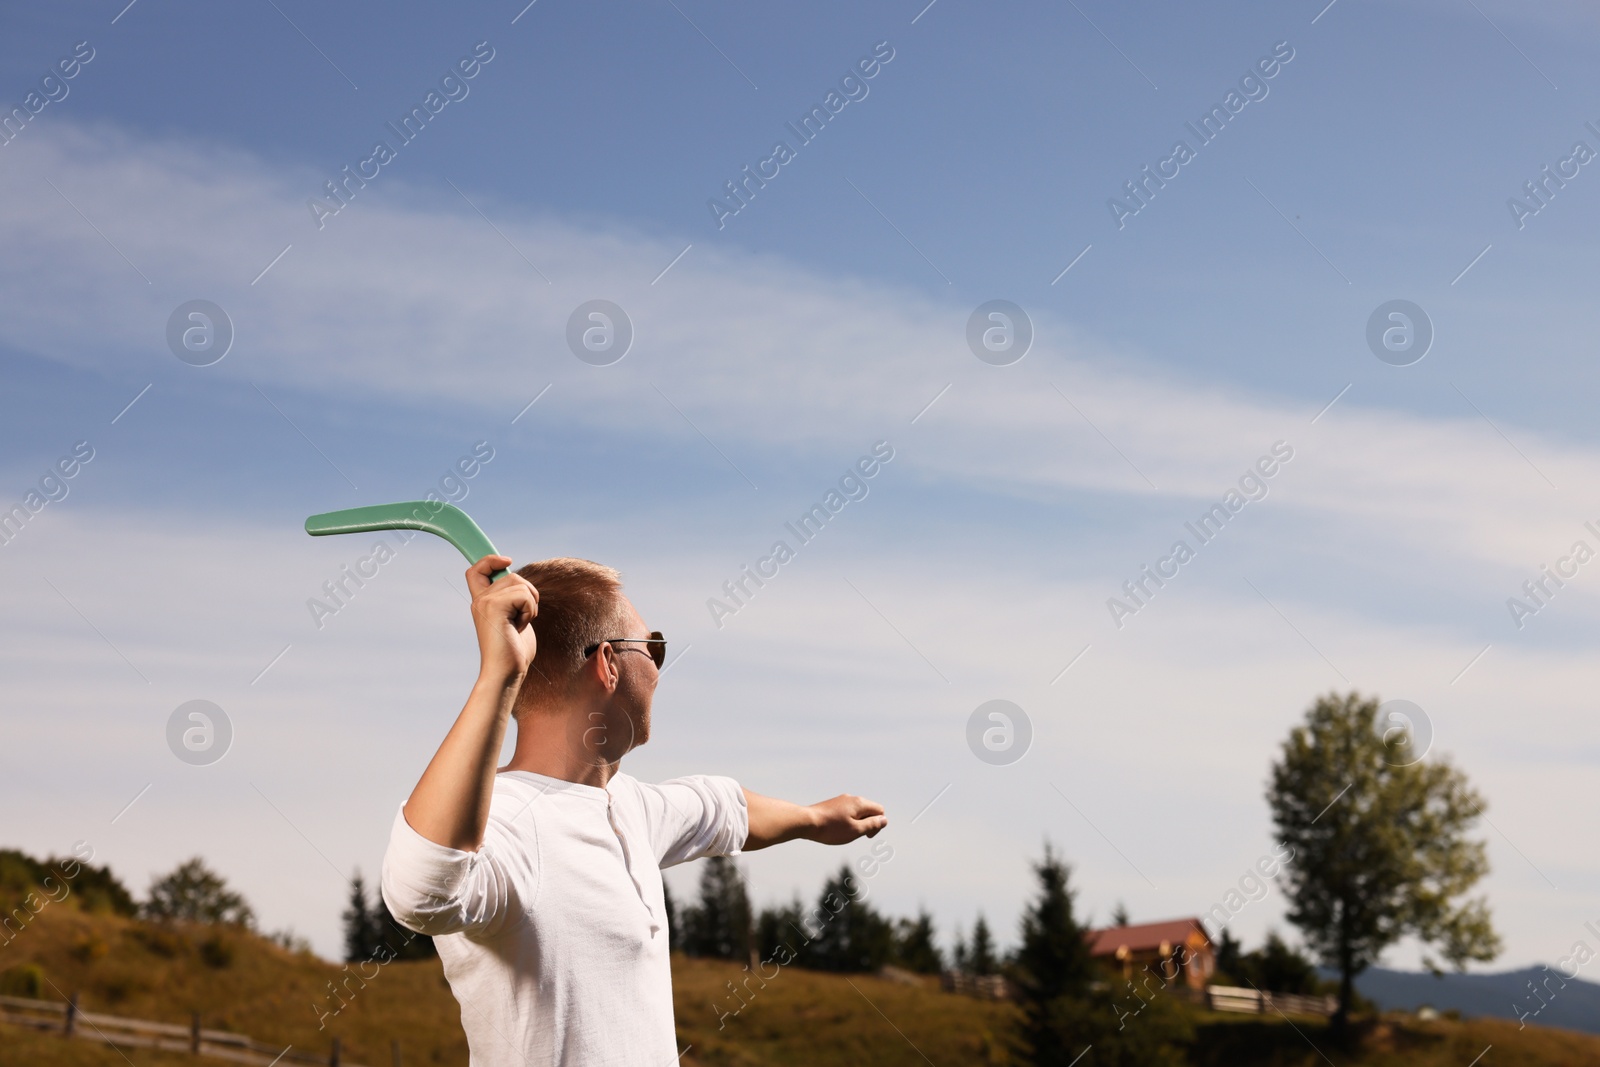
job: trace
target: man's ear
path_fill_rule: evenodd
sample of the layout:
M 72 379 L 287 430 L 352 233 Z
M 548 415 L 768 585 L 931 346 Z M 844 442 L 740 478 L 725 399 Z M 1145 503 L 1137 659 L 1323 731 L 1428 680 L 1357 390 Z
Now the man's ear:
M 614 692 L 619 682 L 620 674 L 616 649 L 610 644 L 602 643 L 596 650 L 585 667 L 585 672 L 589 674 L 594 682 L 608 693 Z

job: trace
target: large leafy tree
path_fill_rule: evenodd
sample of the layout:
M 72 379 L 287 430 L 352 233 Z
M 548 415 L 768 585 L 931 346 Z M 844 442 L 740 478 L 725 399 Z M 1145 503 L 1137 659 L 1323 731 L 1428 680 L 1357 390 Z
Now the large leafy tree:
M 1428 950 L 1423 963 L 1438 974 L 1433 952 L 1458 970 L 1472 960 L 1491 960 L 1500 950 L 1484 898 L 1461 899 L 1489 870 L 1483 843 L 1466 837 L 1485 805 L 1463 774 L 1444 758 L 1414 752 L 1414 737 L 1402 730 L 1381 730 L 1378 701 L 1355 694 L 1321 696 L 1284 742 L 1281 758 L 1273 765 L 1267 797 L 1280 839 L 1294 851 L 1286 869 L 1289 920 L 1300 929 L 1308 947 L 1340 974 L 1336 1027 L 1347 1027 L 1355 977 L 1378 959 L 1384 949 L 1409 934 Z
M 201 858 L 193 857 L 167 874 L 153 880 L 143 911 L 148 918 L 254 927 L 254 913 L 242 895 L 228 888 L 224 879 L 206 866 Z
M 49 857 L 41 862 L 17 850 L 0 849 L 0 913 L 9 914 L 31 894 L 51 901 L 70 902 L 84 911 L 132 916 L 137 914 L 138 908 L 133 896 L 107 865 L 98 867 L 69 857 Z

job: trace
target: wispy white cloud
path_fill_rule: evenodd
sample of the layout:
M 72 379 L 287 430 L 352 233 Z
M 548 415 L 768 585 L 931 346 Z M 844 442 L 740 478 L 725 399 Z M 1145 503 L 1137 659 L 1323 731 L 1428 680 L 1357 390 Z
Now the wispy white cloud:
M 1452 419 L 1385 411 L 1355 389 L 1312 426 L 1320 404 L 1198 383 L 1173 367 L 1077 333 L 1065 321 L 1041 311 L 1035 352 L 1011 369 L 982 365 L 964 348 L 964 311 L 864 280 L 822 278 L 780 261 L 695 248 L 659 286 L 650 282 L 683 248 L 677 237 L 657 238 L 533 217 L 480 197 L 492 227 L 448 190 L 418 190 L 396 183 L 366 191 L 321 233 L 302 204 L 319 186 L 315 173 L 197 144 L 133 142 L 108 129 L 82 130 L 64 122 L 15 149 L 0 210 L 0 237 L 12 251 L 0 265 L 0 280 L 14 299 L 0 339 L 45 357 L 113 371 L 142 356 L 165 362 L 164 320 L 179 300 L 205 295 L 232 311 L 239 339 L 216 373 L 329 394 L 511 409 L 554 380 L 539 417 L 603 431 L 636 430 L 687 442 L 705 434 L 734 459 L 760 449 L 832 448 L 877 436 L 916 441 L 905 462 L 931 476 L 1039 498 L 1067 488 L 1128 496 L 1133 501 L 1214 498 L 1278 438 L 1293 443 L 1298 456 L 1277 487 L 1279 500 L 1333 529 L 1384 527 L 1387 540 L 1486 564 L 1535 563 L 1565 543 L 1575 501 L 1600 498 L 1593 451 L 1548 441 L 1532 428 L 1489 423 L 1465 401 Z M 596 295 L 619 301 L 638 331 L 632 354 L 612 369 L 576 361 L 563 343 L 567 314 Z M 157 284 L 149 287 L 43 183 L 49 177 Z M 295 247 L 257 286 L 249 280 L 289 242 Z M 555 280 L 547 285 L 507 245 L 507 239 Z M 947 385 L 952 387 L 912 428 L 909 420 Z

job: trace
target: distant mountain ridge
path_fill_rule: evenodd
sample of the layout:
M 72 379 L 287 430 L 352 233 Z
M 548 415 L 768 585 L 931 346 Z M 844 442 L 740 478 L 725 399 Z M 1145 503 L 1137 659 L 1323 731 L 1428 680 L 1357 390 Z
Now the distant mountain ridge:
M 1495 1017 L 1517 1020 L 1525 1017 L 1528 1024 L 1600 1034 L 1600 984 L 1580 978 L 1567 979 L 1554 967 L 1540 966 L 1505 972 L 1481 974 L 1446 974 L 1437 978 L 1428 973 L 1371 968 L 1356 979 L 1357 991 L 1384 1009 L 1413 1010 L 1426 1004 L 1440 1011 L 1456 1009 L 1465 1017 Z M 1318 971 L 1325 978 L 1337 978 L 1332 971 Z

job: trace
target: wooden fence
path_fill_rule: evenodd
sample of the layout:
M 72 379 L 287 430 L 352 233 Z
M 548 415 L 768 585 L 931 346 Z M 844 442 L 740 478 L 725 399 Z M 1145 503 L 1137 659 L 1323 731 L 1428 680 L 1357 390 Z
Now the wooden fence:
M 1277 1011 L 1287 1014 L 1332 1015 L 1337 1005 L 1336 997 L 1328 996 L 1307 996 L 1287 993 L 1263 992 L 1250 988 L 1210 985 L 1201 990 L 1173 984 L 1166 992 L 1180 999 L 1218 1011 L 1262 1014 Z M 1006 979 L 998 975 L 979 977 L 948 970 L 941 973 L 941 987 L 946 991 L 986 999 L 1009 999 L 1014 995 Z
M 124 1047 L 138 1047 L 182 1052 L 262 1067 L 278 1064 L 326 1065 L 330 1067 L 361 1067 L 341 1059 L 340 1039 L 334 1037 L 330 1053 L 320 1054 L 258 1042 L 242 1034 L 201 1028 L 199 1015 L 195 1013 L 189 1026 L 122 1017 L 81 1010 L 76 995 L 66 1003 L 0 995 L 0 1022 L 58 1033 L 67 1038 L 81 1038 Z M 394 1064 L 400 1066 L 399 1043 L 392 1044 Z
M 942 990 L 983 999 L 1000 1000 L 1011 999 L 1012 993 L 1006 979 L 999 975 L 977 976 L 953 970 L 944 970 L 940 976 Z
M 1212 1010 L 1263 1014 L 1277 1010 L 1285 1014 L 1308 1014 L 1328 1016 L 1336 1010 L 1337 1000 L 1331 996 L 1308 996 L 1284 993 L 1264 992 L 1251 988 L 1216 986 L 1206 986 L 1205 1002 Z

